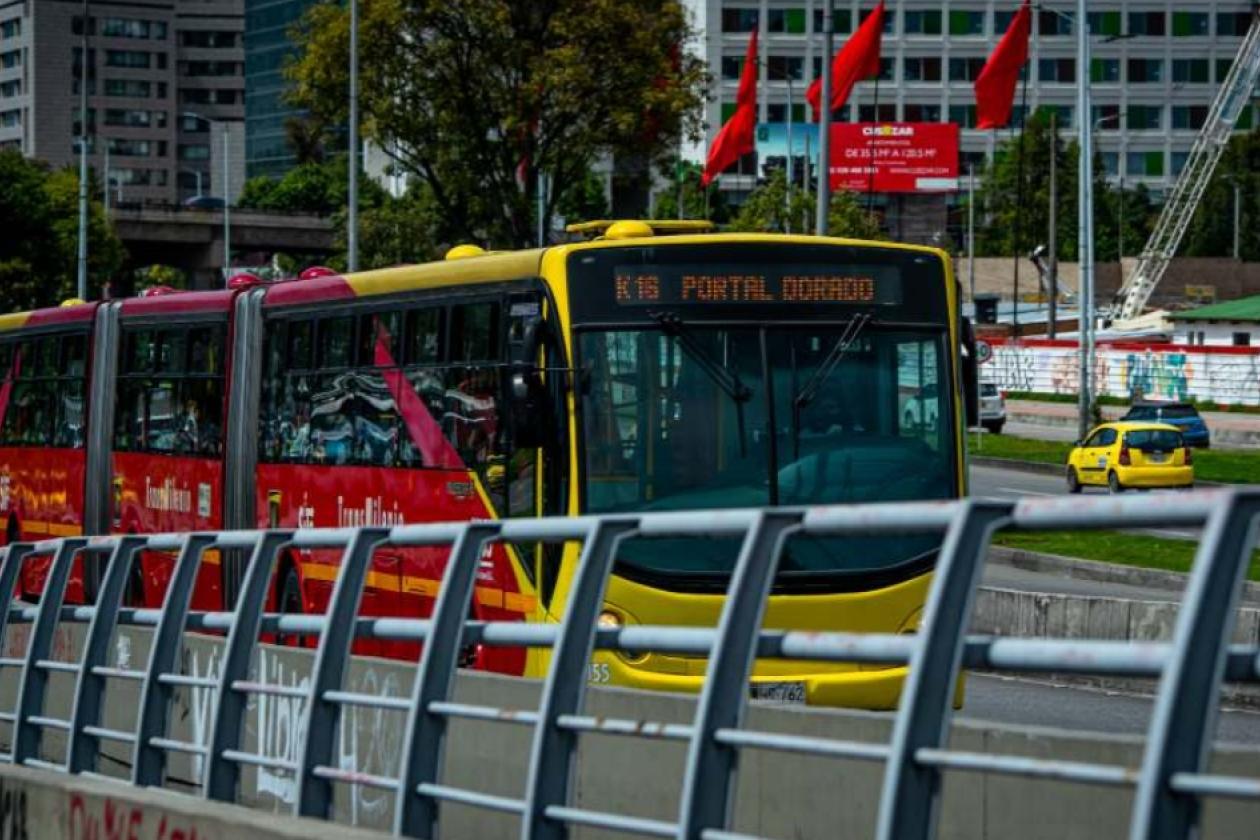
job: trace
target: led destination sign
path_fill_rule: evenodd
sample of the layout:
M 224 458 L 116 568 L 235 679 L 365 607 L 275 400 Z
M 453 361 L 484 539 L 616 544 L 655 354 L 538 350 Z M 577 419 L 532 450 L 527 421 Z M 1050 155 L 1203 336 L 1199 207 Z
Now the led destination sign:
M 616 303 L 622 306 L 708 304 L 811 304 L 896 305 L 902 302 L 901 274 L 896 268 L 888 266 L 767 265 L 675 264 L 645 265 L 615 266 L 614 273 Z

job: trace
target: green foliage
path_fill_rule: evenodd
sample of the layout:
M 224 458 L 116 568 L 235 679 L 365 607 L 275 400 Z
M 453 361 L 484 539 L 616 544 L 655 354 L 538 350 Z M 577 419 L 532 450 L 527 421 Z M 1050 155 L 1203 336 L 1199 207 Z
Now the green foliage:
M 1062 130 L 1055 137 L 1051 131 L 1049 111 L 1039 110 L 1031 114 L 1023 133 L 1023 191 L 1019 185 L 1019 160 L 1020 136 L 1018 132 L 999 143 L 994 157 L 980 173 L 982 183 L 977 191 L 977 217 L 976 248 L 978 256 L 1010 256 L 1017 252 L 1025 255 L 1048 240 L 1050 181 L 1050 160 L 1053 153 L 1057 170 L 1057 235 L 1059 260 L 1072 261 L 1077 258 L 1078 236 L 1078 178 L 1079 146 L 1074 142 L 1066 142 Z M 1118 260 L 1121 220 L 1123 224 L 1124 255 L 1133 257 L 1147 241 L 1157 213 L 1145 186 L 1120 191 L 1106 180 L 1100 156 L 1094 158 L 1095 237 L 1094 254 L 1096 261 Z
M 0 151 L 0 246 L 0 312 L 17 311 L 58 304 L 76 293 L 78 230 L 78 176 L 73 169 L 51 170 L 43 163 L 26 159 L 18 151 Z M 124 261 L 125 252 L 99 202 L 94 200 L 89 204 L 88 257 L 88 292 L 91 297 L 99 297 L 102 283 L 114 276 Z
M 673 177 L 673 188 L 657 193 L 655 199 L 654 217 L 658 219 L 678 219 L 679 184 L 682 188 L 682 199 L 685 219 L 707 219 L 719 224 L 729 222 L 732 212 L 724 193 L 713 184 L 707 188 L 701 185 L 703 166 L 676 158 L 661 166 L 661 172 Z
M 746 232 L 788 232 L 802 233 L 811 229 L 814 221 L 816 202 L 816 195 L 810 190 L 794 189 L 789 203 L 785 171 L 773 170 L 769 178 L 750 193 L 730 226 L 732 230 Z M 867 211 L 863 197 L 850 191 L 840 190 L 832 193 L 828 217 L 828 233 L 833 236 L 870 240 L 886 239 L 878 215 Z
M 1246 134 L 1233 137 L 1205 191 L 1186 237 L 1184 253 L 1189 256 L 1232 256 L 1234 233 L 1234 185 L 1238 185 L 1241 202 L 1241 258 L 1246 261 L 1260 261 L 1260 188 L 1260 128 Z
M 344 208 L 348 201 L 348 156 L 340 155 L 326 162 L 301 164 L 291 169 L 282 177 L 259 176 L 248 180 L 244 186 L 238 202 L 239 207 L 279 212 L 303 212 L 329 216 Z M 361 174 L 359 180 L 359 207 L 375 207 L 383 202 L 387 194 L 377 182 Z
M 575 223 L 606 218 L 609 214 L 609 210 L 604 181 L 598 174 L 588 171 L 585 177 L 572 183 L 565 193 L 558 197 L 556 213 L 568 223 Z
M 360 0 L 360 87 L 364 135 L 392 154 L 400 172 L 426 182 L 445 229 L 465 241 L 484 241 L 496 247 L 523 247 L 534 240 L 537 171 L 541 168 L 553 182 L 545 215 L 550 219 L 601 156 L 653 160 L 676 147 L 681 136 L 699 137 L 707 78 L 704 62 L 682 47 L 695 35 L 680 0 L 547 0 L 525 3 L 502 0 Z M 347 117 L 348 12 L 342 3 L 322 3 L 312 6 L 297 37 L 301 54 L 287 72 L 294 85 L 294 102 L 324 126 L 343 125 Z
M 189 288 L 187 275 L 182 270 L 168 265 L 154 264 L 134 270 L 135 286 L 137 290 L 158 286 L 165 286 L 177 289 L 185 289 Z
M 451 240 L 443 225 L 431 192 L 426 184 L 413 184 L 406 194 L 397 199 L 387 194 L 376 204 L 362 209 L 359 214 L 358 247 L 358 270 L 365 270 L 441 259 Z M 334 216 L 339 254 L 329 262 L 333 267 L 344 269 L 347 244 L 347 214 L 343 209 Z

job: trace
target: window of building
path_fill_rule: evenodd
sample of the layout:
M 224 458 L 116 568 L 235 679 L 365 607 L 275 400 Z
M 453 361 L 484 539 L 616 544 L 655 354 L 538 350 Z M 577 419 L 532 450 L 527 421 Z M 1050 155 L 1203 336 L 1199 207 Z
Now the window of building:
M 1116 152 L 1104 152 L 1099 155 L 1103 164 L 1104 172 L 1109 176 L 1114 177 L 1120 175 L 1119 164 L 1119 154 Z
M 135 109 L 117 109 L 111 108 L 105 110 L 104 124 L 111 126 L 144 127 L 166 127 L 166 112 Z
M 786 79 L 803 80 L 804 61 L 803 57 L 795 56 L 770 55 L 766 63 L 768 78 L 773 81 Z
M 942 14 L 940 10 L 904 10 L 903 15 L 903 29 L 905 35 L 943 35 L 942 24 Z
M 1233 58 L 1221 58 L 1216 60 L 1216 83 L 1223 84 L 1226 80 L 1233 66 L 1234 62 Z
M 178 149 L 178 157 L 182 160 L 198 161 L 210 159 L 210 146 L 207 144 L 179 144 Z
M 1209 110 L 1208 106 L 1196 105 L 1192 106 L 1182 105 L 1173 105 L 1172 110 L 1172 128 L 1179 130 L 1200 130 L 1206 121 Z
M 1233 346 L 1251 346 L 1251 336 L 1250 332 L 1234 332 L 1232 335 L 1232 342 Z
M 892 103 L 878 105 L 878 109 L 874 104 L 859 104 L 858 109 L 858 122 L 893 122 L 897 120 L 897 106 Z
M 942 110 L 940 104 L 918 103 L 905 103 L 903 120 L 910 122 L 941 122 Z
M 941 81 L 942 74 L 941 58 L 934 57 L 905 57 L 903 67 L 903 77 L 905 81 L 937 82 Z
M 769 122 L 774 123 L 787 122 L 787 106 L 783 103 L 772 103 L 767 106 L 767 118 Z M 806 106 L 803 104 L 794 104 L 792 108 L 792 121 L 796 123 L 802 123 L 806 121 Z
M 1172 16 L 1172 33 L 1174 37 L 1183 37 L 1206 36 L 1210 35 L 1210 15 L 1204 12 L 1173 11 Z
M 21 95 L 21 79 L 14 79 L 0 84 L 0 98 L 11 98 Z
M 1107 131 L 1118 131 L 1120 126 L 1120 109 L 1118 105 L 1112 104 L 1092 105 L 1092 122 L 1096 130 Z
M 1172 80 L 1176 83 L 1207 83 L 1211 81 L 1210 66 L 1208 59 L 1174 59 L 1172 63 Z
M 1044 58 L 1039 60 L 1038 65 L 1039 82 L 1076 83 L 1075 70 L 1076 64 L 1074 58 Z
M 986 61 L 985 57 L 951 57 L 949 61 L 949 80 L 955 82 L 974 82 L 982 71 Z
M 835 9 L 833 15 L 833 26 L 836 34 L 850 34 L 852 30 L 852 18 L 851 11 L 847 9 Z M 823 19 L 823 11 L 816 3 L 813 15 L 813 32 L 818 33 L 824 32 Z
M 84 444 L 85 416 L 85 385 L 87 342 L 87 333 L 76 332 L 35 338 L 13 339 L 0 343 L 0 381 L 9 392 L 8 404 L 0 426 L 0 445 L 81 448 Z
M 1130 58 L 1127 63 L 1128 79 L 1129 84 L 1142 83 L 1158 83 L 1164 81 L 1164 62 L 1160 59 L 1148 59 Z
M 1129 176 L 1140 177 L 1159 177 L 1164 175 L 1164 151 L 1130 151 L 1126 157 L 1126 171 Z
M 952 9 L 949 13 L 949 32 L 950 36 L 985 35 L 985 12 L 981 10 Z
M 185 61 L 179 63 L 179 69 L 180 75 L 190 77 L 221 77 L 242 75 L 242 63 L 230 61 Z
M 21 24 L 22 22 L 20 18 L 16 18 L 0 22 L 0 39 L 6 39 L 18 37 L 21 33 Z
M 152 53 L 146 51 L 130 50 L 106 50 L 106 66 L 137 69 L 149 69 L 152 65 Z
M 180 32 L 180 45 L 189 48 L 231 48 L 239 46 L 239 33 L 230 31 L 185 31 Z
M 1074 33 L 1073 19 L 1043 9 L 1038 12 L 1038 27 L 1041 36 L 1070 36 Z
M 1053 113 L 1056 117 L 1056 122 L 1058 129 L 1062 130 L 1072 128 L 1075 111 L 1074 106 L 1068 105 L 1045 105 L 1038 109 L 1049 113 Z
M 1162 128 L 1163 106 L 1153 105 L 1134 104 L 1127 107 L 1126 112 L 1127 129 L 1132 130 L 1156 130 Z
M 1173 151 L 1171 157 L 1171 174 L 1174 176 L 1179 176 L 1183 170 L 1188 160 L 1188 152 L 1180 151 Z
M 1120 83 L 1120 63 L 1118 59 L 1106 58 L 1096 58 L 1091 60 L 1091 82 L 1098 83 Z
M 878 76 L 879 81 L 890 82 L 895 80 L 895 59 L 888 57 L 882 57 L 880 61 L 880 72 Z
M 106 37 L 165 40 L 167 33 L 167 26 L 166 22 L 127 18 L 107 17 L 101 21 L 101 34 Z
M 806 14 L 804 8 L 793 8 L 789 9 L 770 9 L 768 15 L 767 26 L 769 33 L 796 34 L 804 34 L 806 30 Z
M 975 105 L 951 105 L 949 108 L 949 121 L 957 124 L 962 128 L 970 129 L 975 127 L 976 121 L 976 109 Z
M 723 8 L 722 13 L 722 31 L 733 33 L 749 33 L 757 27 L 758 21 L 758 11 L 754 8 Z
M 1122 14 L 1118 11 L 1108 11 L 1106 12 L 1087 12 L 1091 35 L 1103 37 L 1122 35 Z
M 144 80 L 124 79 L 104 79 L 104 94 L 107 96 L 137 98 L 148 98 L 152 95 L 153 87 L 152 83 Z
M 1008 30 L 1015 16 L 1016 12 L 1009 10 L 995 10 L 993 14 L 994 25 L 993 28 L 994 35 L 999 37 Z
M 113 447 L 119 451 L 144 452 L 216 458 L 222 455 L 225 343 L 226 329 L 220 323 L 169 328 L 128 329 L 123 333 Z
M 1129 12 L 1129 35 L 1162 36 L 1166 35 L 1166 16 L 1164 11 L 1146 11 L 1142 12 Z
M 11 128 L 21 124 L 21 109 L 12 109 L 0 112 L 0 127 Z
M 1217 35 L 1222 36 L 1242 36 L 1246 34 L 1251 25 L 1253 14 L 1249 12 L 1217 12 Z
M 891 34 L 895 31 L 896 15 L 895 9 L 892 11 L 886 11 L 884 17 L 882 30 L 883 34 Z M 868 16 L 873 12 L 873 9 L 862 9 L 859 14 L 859 24 L 865 21 Z
M 83 16 L 75 15 L 72 20 L 72 34 L 81 36 L 83 33 Z M 88 35 L 96 35 L 96 18 L 91 16 L 88 20 Z
M 742 67 L 744 60 L 743 56 L 723 56 L 721 60 L 721 75 L 724 80 L 737 80 L 741 77 Z M 186 122 L 200 122 L 195 120 L 186 120 Z M 187 130 L 201 130 L 200 127 L 196 129 L 184 129 Z
M 109 138 L 108 143 L 111 154 L 122 157 L 144 157 L 151 156 L 159 150 L 158 141 L 116 138 Z

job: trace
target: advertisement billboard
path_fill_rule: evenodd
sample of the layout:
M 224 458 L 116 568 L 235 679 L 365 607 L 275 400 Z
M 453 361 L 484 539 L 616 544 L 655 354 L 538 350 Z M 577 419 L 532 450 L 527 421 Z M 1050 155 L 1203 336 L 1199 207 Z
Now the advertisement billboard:
M 861 192 L 894 193 L 931 193 L 952 192 L 958 189 L 959 163 L 959 125 L 952 123 L 839 123 L 832 125 L 830 180 L 832 188 Z

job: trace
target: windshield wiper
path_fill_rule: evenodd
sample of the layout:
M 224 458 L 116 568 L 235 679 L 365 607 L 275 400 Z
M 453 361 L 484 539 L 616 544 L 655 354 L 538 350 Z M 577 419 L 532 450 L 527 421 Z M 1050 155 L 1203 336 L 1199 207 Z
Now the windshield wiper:
M 747 456 L 744 405 L 752 399 L 753 391 L 743 383 L 735 369 L 715 356 L 700 343 L 676 314 L 649 310 L 648 315 L 660 325 L 664 333 L 675 339 L 682 349 L 735 404 L 741 457 Z
M 871 320 L 871 315 L 863 313 L 855 316 L 846 325 L 843 331 L 827 355 L 811 377 L 794 397 L 792 408 L 792 421 L 794 460 L 799 459 L 800 422 L 802 409 L 812 402 L 827 379 L 842 360 L 859 335 Z

